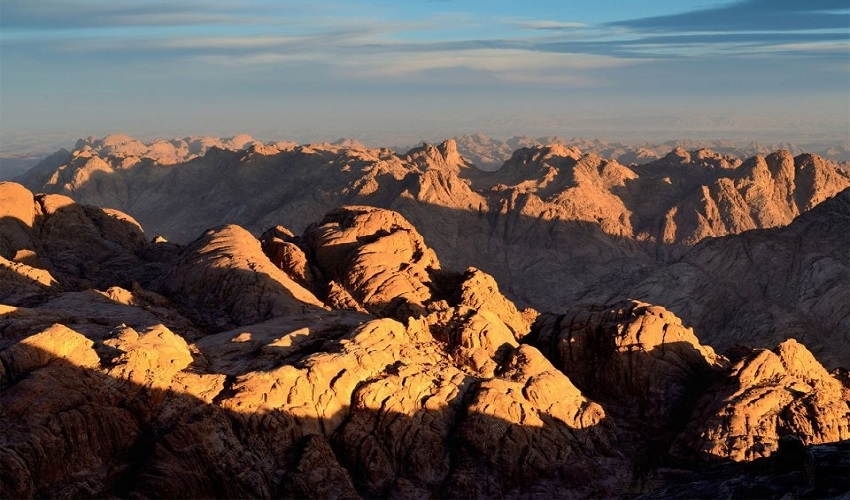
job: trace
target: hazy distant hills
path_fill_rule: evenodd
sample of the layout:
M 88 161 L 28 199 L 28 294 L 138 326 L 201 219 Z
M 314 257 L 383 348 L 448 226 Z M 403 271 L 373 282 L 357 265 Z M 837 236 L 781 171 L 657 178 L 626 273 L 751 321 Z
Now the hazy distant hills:
M 209 227 L 225 223 L 239 224 L 256 235 L 278 224 L 299 232 L 337 206 L 354 204 L 394 209 L 411 221 L 450 268 L 475 266 L 493 275 L 507 295 L 520 305 L 558 312 L 580 303 L 605 303 L 622 298 L 651 299 L 655 304 L 678 304 L 676 311 L 688 323 L 704 326 L 706 338 L 728 345 L 728 328 L 739 328 L 733 337 L 759 346 L 763 336 L 777 337 L 774 322 L 704 320 L 713 300 L 708 295 L 695 297 L 681 288 L 647 284 L 681 260 L 693 246 L 705 240 L 760 229 L 780 227 L 850 186 L 850 178 L 842 165 L 815 155 L 778 151 L 745 159 L 705 149 L 689 151 L 678 148 L 653 161 L 633 166 L 562 144 L 533 145 L 515 150 L 498 171 L 483 171 L 461 154 L 461 146 L 453 139 L 436 146 L 426 144 L 401 154 L 388 149 L 368 149 L 357 143 L 338 145 L 259 144 L 246 137 L 224 141 L 207 140 L 143 143 L 122 135 L 97 140 L 80 141 L 71 154 L 60 153 L 33 169 L 22 181 L 33 191 L 66 194 L 80 203 L 117 208 L 134 216 L 150 234 L 163 235 L 170 240 L 187 244 Z M 768 301 L 787 331 L 797 332 L 819 321 L 809 309 L 793 306 L 792 295 L 772 303 L 770 287 L 761 287 L 732 308 L 721 307 L 711 314 L 761 317 Z M 826 320 L 825 339 L 846 334 L 844 317 Z M 843 273 L 848 264 L 837 255 L 822 262 Z M 835 233 L 828 248 L 846 248 L 846 234 Z M 725 276 L 727 271 L 705 269 L 707 276 Z M 782 265 L 799 266 L 799 261 L 787 261 Z M 837 359 L 826 353 L 829 364 Z M 711 278 L 700 286 L 710 287 Z
M 719 140 L 704 141 L 683 139 L 658 143 L 627 144 L 603 139 L 580 138 L 516 136 L 505 140 L 494 139 L 481 133 L 455 136 L 460 154 L 483 170 L 496 170 L 519 148 L 555 144 L 578 147 L 584 153 L 594 153 L 606 158 L 612 158 L 625 165 L 645 163 L 661 158 L 672 149 L 681 148 L 688 150 L 707 149 L 743 159 L 759 154 L 766 155 L 777 150 L 786 150 L 795 155 L 807 152 L 838 162 L 845 162 L 845 166 L 850 170 L 850 144 L 824 143 L 810 143 L 798 144 L 785 142 L 773 144 L 747 143 Z M 116 145 L 103 145 L 103 141 L 121 144 L 125 142 L 136 148 L 143 148 L 147 150 L 143 155 L 165 162 L 185 161 L 213 146 L 225 149 L 242 149 L 255 145 L 261 145 L 286 147 L 297 143 L 284 141 L 265 143 L 243 134 L 228 138 L 197 136 L 157 141 L 147 144 L 125 135 L 113 135 L 102 139 L 90 138 L 80 142 L 101 143 L 97 148 L 110 148 Z M 20 137 L 5 137 L 0 152 L 0 180 L 10 180 L 22 174 L 37 164 L 51 151 L 51 146 L 39 143 L 36 138 L 24 136 Z M 351 147 L 363 145 L 355 139 L 340 139 L 329 144 Z M 392 146 L 395 151 L 403 152 L 412 149 L 416 145 Z M 53 136 L 47 144 L 62 144 Z
M 484 170 L 496 170 L 519 148 L 557 144 L 567 146 L 575 146 L 585 153 L 593 153 L 606 158 L 614 159 L 624 165 L 645 163 L 663 158 L 670 151 L 677 148 L 688 150 L 709 149 L 722 154 L 744 159 L 760 154 L 765 155 L 778 150 L 784 150 L 796 155 L 808 152 L 838 162 L 850 162 L 850 144 L 797 144 L 791 143 L 763 144 L 755 142 L 743 144 L 721 140 L 677 140 L 660 143 L 627 144 L 603 139 L 577 138 L 516 136 L 503 141 L 482 134 L 454 136 L 460 152 L 465 158 Z M 401 151 L 409 149 L 404 147 L 396 149 Z

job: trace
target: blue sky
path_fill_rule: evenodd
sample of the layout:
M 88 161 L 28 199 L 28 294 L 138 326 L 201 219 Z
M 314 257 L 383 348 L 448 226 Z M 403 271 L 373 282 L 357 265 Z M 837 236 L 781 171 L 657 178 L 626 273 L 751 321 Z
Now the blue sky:
M 777 141 L 835 141 L 850 138 L 850 0 L 629 1 L 597 0 L 593 2 L 473 0 L 291 2 L 263 0 L 2 0 L 0 10 L 0 139 L 18 134 L 82 136 L 121 132 L 148 138 L 209 134 L 226 136 L 246 132 L 265 139 L 328 140 L 344 136 L 390 145 L 477 131 L 504 138 L 516 134 L 602 137 L 628 141 L 688 138 Z

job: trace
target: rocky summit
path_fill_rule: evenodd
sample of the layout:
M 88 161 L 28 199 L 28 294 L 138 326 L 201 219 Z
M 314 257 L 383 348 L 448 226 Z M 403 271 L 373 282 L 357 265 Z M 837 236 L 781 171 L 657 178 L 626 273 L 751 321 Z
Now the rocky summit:
M 31 171 L 26 184 L 0 184 L 0 497 L 589 498 L 833 497 L 848 493 L 846 450 L 850 442 L 850 378 L 846 369 L 850 312 L 850 178 L 840 166 L 813 155 L 778 152 L 743 160 L 705 150 L 676 149 L 657 161 L 627 166 L 561 143 L 520 148 L 496 171 L 483 171 L 464 158 L 454 140 L 401 153 L 354 144 L 305 146 L 254 142 L 246 136 L 219 143 L 201 140 L 145 144 L 122 135 L 87 141 Z

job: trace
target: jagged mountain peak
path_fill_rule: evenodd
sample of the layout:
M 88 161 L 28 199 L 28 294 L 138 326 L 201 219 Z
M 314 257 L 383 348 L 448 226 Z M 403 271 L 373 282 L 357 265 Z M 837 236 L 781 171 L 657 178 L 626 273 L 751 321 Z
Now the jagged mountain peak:
M 404 154 L 404 159 L 425 169 L 438 168 L 458 173 L 462 169 L 474 168 L 474 166 L 463 158 L 458 151 L 457 142 L 453 139 L 449 139 L 436 146 L 434 146 L 426 142 L 421 146 L 410 150 Z
M 246 134 L 238 134 L 229 138 L 222 138 L 203 136 L 195 136 L 183 138 L 161 139 L 146 142 L 124 134 L 112 134 L 99 138 L 92 136 L 85 139 L 81 139 L 76 142 L 73 153 L 78 156 L 84 154 L 106 157 L 148 159 L 163 165 L 171 165 L 188 161 L 194 158 L 202 156 L 214 148 L 233 151 L 244 150 L 254 147 L 283 149 L 281 148 L 289 143 L 276 144 L 272 143 L 265 144 Z

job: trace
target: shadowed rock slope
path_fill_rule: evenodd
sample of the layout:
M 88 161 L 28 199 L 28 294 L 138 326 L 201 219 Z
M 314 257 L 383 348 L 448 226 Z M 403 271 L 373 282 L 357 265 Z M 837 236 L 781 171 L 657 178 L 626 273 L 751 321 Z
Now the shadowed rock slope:
M 701 332 L 702 339 L 721 351 L 737 345 L 769 348 L 793 336 L 808 345 L 823 363 L 832 369 L 850 358 L 850 226 L 850 188 L 803 214 L 786 227 L 754 231 L 705 241 L 670 265 L 653 273 L 625 293 L 652 303 L 663 304 Z
M 151 241 L 130 217 L 51 195 L 34 195 L 19 185 L 0 183 L 3 272 L 0 316 L 0 497 L 288 497 L 311 498 L 407 497 L 476 498 L 540 496 L 548 498 L 629 497 L 678 487 L 660 472 L 675 467 L 683 474 L 707 461 L 770 456 L 787 433 L 806 446 L 849 439 L 846 377 L 827 372 L 802 345 L 789 340 L 771 351 L 743 350 L 734 364 L 699 342 L 697 333 L 664 308 L 633 302 L 554 315 L 519 309 L 501 293 L 494 277 L 474 267 L 460 273 L 444 266 L 413 225 L 396 212 L 361 205 L 336 208 L 297 236 L 283 226 L 275 226 L 259 240 L 236 225 L 216 226 L 185 246 Z M 813 491 L 841 491 L 840 481 L 815 477 L 801 486 Z M 767 380 L 756 366 L 774 366 Z M 740 429 L 734 422 L 760 422 Z M 768 402 L 753 410 L 751 399 Z M 733 414 L 732 425 L 718 415 Z

